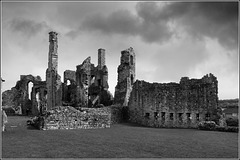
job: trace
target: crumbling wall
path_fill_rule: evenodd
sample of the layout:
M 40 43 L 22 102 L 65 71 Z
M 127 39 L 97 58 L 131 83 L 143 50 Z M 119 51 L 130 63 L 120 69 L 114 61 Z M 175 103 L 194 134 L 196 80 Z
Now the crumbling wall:
M 132 47 L 129 48 L 121 52 L 121 62 L 119 66 L 118 67 L 118 80 L 116 88 L 115 86 L 115 90 L 114 103 L 116 104 L 120 104 L 124 106 L 128 106 L 128 102 L 132 88 L 132 86 L 135 81 L 135 53 Z
M 154 83 L 150 83 L 143 81 L 139 81 L 137 80 L 134 84 L 133 88 L 129 102 L 129 112 L 130 122 L 138 123 L 143 125 L 155 127 L 195 127 L 199 121 L 206 120 L 211 120 L 217 107 L 218 99 L 218 94 L 217 79 L 211 74 L 205 76 L 201 79 L 190 79 L 184 76 L 179 83 L 170 83 L 164 84 Z
M 47 90 L 46 81 L 42 81 L 38 83 L 33 86 L 32 91 L 32 104 L 31 102 L 32 112 L 31 110 L 32 115 L 35 115 L 42 114 L 43 111 L 47 109 Z M 30 106 L 30 103 L 29 104 Z
M 91 61 L 91 57 L 88 57 L 88 58 L 84 60 L 82 64 L 77 66 L 76 74 L 77 92 L 77 102 L 79 106 L 86 107 L 88 104 L 88 91 L 89 85 L 91 74 L 91 65 L 92 67 Z
M 20 79 L 12 89 L 7 91 L 3 92 L 3 105 L 7 105 L 11 106 L 16 109 L 19 106 L 21 106 L 23 115 L 29 114 L 33 114 L 34 115 L 38 114 L 38 110 L 36 98 L 36 93 L 37 93 L 36 89 L 41 90 L 41 94 L 39 96 L 40 100 L 42 101 L 46 100 L 44 98 L 45 96 L 43 92 L 46 91 L 46 83 L 43 81 L 41 81 L 41 77 L 39 76 L 33 77 L 35 76 L 29 75 L 20 75 Z M 29 100 L 29 90 L 28 85 L 31 81 L 33 83 L 33 87 L 31 89 L 31 97 Z
M 65 71 L 64 72 L 64 83 L 62 85 L 63 90 L 63 94 L 62 98 L 63 104 L 64 105 L 76 106 L 76 96 L 77 92 L 76 88 L 77 90 L 76 79 L 76 73 L 75 71 L 67 70 Z
M 60 106 L 52 109 L 48 111 L 49 113 L 47 117 L 45 118 L 44 123 L 44 129 L 48 130 L 55 129 L 87 129 L 104 128 L 108 128 L 110 127 L 111 117 L 111 113 L 108 107 L 100 108 L 81 108 L 81 110 L 78 110 L 73 107 L 69 106 Z
M 64 83 L 64 102 L 67 102 L 67 98 L 66 95 L 71 94 L 72 96 L 71 100 L 75 101 L 75 105 L 72 103 L 65 103 L 77 107 L 94 107 L 100 104 L 102 104 L 105 106 L 111 105 L 113 100 L 113 96 L 111 94 L 108 90 L 109 86 L 108 85 L 108 70 L 106 65 L 105 64 L 105 49 L 100 48 L 99 50 L 98 48 L 98 65 L 96 68 L 91 62 L 91 57 L 88 57 L 88 58 L 84 60 L 82 64 L 77 66 L 77 69 L 75 73 L 76 77 L 76 83 L 71 84 L 68 89 Z M 69 77 L 73 77 L 73 71 L 67 71 Z M 72 82 L 74 82 L 73 79 Z M 76 90 L 73 89 L 76 88 Z
M 20 104 L 20 101 L 19 101 L 21 96 L 17 89 L 14 87 L 12 87 L 11 90 L 7 90 L 2 93 L 2 106 L 11 106 L 15 108 L 19 105 L 17 104 Z

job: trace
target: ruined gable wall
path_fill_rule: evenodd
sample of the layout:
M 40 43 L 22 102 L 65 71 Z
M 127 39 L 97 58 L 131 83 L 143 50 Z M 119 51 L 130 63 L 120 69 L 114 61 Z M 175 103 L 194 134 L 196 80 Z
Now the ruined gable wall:
M 100 48 L 99 50 L 98 48 L 98 65 L 96 68 L 91 62 L 91 57 L 89 57 L 83 61 L 84 62 L 80 65 L 76 66 L 77 69 L 76 72 L 68 70 L 64 72 L 63 96 L 64 105 L 71 105 L 77 107 L 93 107 L 93 105 L 101 104 L 105 105 L 110 104 L 112 104 L 112 99 L 113 99 L 111 94 L 108 90 L 109 86 L 108 85 L 108 69 L 106 65 L 105 64 L 105 49 Z M 71 85 L 67 87 L 67 80 L 71 80 Z M 91 103 L 94 102 L 94 104 Z M 75 72 L 75 77 L 74 75 Z M 69 97 L 70 94 L 70 99 Z
M 214 109 L 217 107 L 217 103 L 218 99 L 217 94 L 217 82 L 216 77 L 212 76 L 205 76 L 201 79 L 191 79 L 183 78 L 180 83 L 168 83 L 166 84 L 150 83 L 143 81 L 135 81 L 132 92 L 129 101 L 129 113 L 130 121 L 132 122 L 155 127 L 196 127 L 198 121 L 205 120 L 207 113 L 212 114 Z
M 77 93 L 76 97 L 78 106 L 82 106 L 86 107 L 88 104 L 88 91 L 91 75 L 91 70 L 92 66 L 91 61 L 91 57 L 88 57 L 88 58 L 84 60 L 82 64 L 77 66 L 76 75 Z

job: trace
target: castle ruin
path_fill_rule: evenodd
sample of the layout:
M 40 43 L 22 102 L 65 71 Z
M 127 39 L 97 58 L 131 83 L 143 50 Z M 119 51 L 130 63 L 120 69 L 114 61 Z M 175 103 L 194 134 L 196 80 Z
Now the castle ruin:
M 108 69 L 105 63 L 105 49 L 98 49 L 98 65 L 91 64 L 91 57 L 87 57 L 81 64 L 76 66 L 76 70 L 64 70 L 63 83 L 61 82 L 61 78 L 58 72 L 58 40 L 56 32 L 49 32 L 49 46 L 48 67 L 46 71 L 46 81 L 42 81 L 40 76 L 35 77 L 31 75 L 21 75 L 15 87 L 3 93 L 3 105 L 21 106 L 24 114 L 38 115 L 45 111 L 50 111 L 57 114 L 56 107 L 61 111 L 61 115 L 65 115 L 65 110 L 61 107 L 66 106 L 71 118 L 67 118 L 67 125 L 58 123 L 60 117 L 55 121 L 48 119 L 47 124 L 54 123 L 54 128 L 65 128 L 71 124 L 72 128 L 86 128 L 81 125 L 90 123 L 83 121 L 81 116 L 86 115 L 79 111 L 89 112 L 91 124 L 95 124 L 101 128 L 103 124 L 109 127 L 109 119 L 117 119 L 118 122 L 124 119 L 131 122 L 153 127 L 195 127 L 199 121 L 206 120 L 210 120 L 214 119 L 216 109 L 218 105 L 218 82 L 216 77 L 212 74 L 207 75 L 200 79 L 190 79 L 186 77 L 181 78 L 180 83 L 149 83 L 144 81 L 136 80 L 136 56 L 134 51 L 131 47 L 125 50 L 121 51 L 120 64 L 117 69 L 118 74 L 117 83 L 115 89 L 114 98 L 108 90 Z M 33 83 L 31 95 L 31 99 L 28 98 L 28 87 L 29 81 Z M 102 121 L 97 118 L 92 118 L 95 117 L 105 117 Z M 96 110 L 93 108 L 105 108 Z M 95 126 L 87 126 L 87 128 L 91 128 Z M 61 122 L 65 123 L 65 119 Z

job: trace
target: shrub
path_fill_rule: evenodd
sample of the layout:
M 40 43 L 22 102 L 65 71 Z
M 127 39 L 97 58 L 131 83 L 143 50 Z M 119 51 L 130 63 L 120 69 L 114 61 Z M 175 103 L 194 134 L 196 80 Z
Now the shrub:
M 230 132 L 238 132 L 239 130 L 239 128 L 237 127 L 226 127 L 225 131 Z
M 238 132 L 239 130 L 239 128 L 237 127 L 226 127 L 216 126 L 215 130 L 218 131 L 231 132 Z
M 222 126 L 216 126 L 215 130 L 216 128 L 216 131 L 226 131 L 226 128 Z
M 34 117 L 30 120 L 27 121 L 27 125 L 31 125 L 36 128 L 42 130 L 44 125 L 44 118 L 41 116 L 36 116 Z
M 216 123 L 213 121 L 201 121 L 200 123 L 199 121 L 198 128 L 198 129 L 205 130 L 215 130 L 216 127 Z
M 234 118 L 229 118 L 227 119 L 226 120 L 227 126 L 233 126 L 238 127 L 238 119 Z

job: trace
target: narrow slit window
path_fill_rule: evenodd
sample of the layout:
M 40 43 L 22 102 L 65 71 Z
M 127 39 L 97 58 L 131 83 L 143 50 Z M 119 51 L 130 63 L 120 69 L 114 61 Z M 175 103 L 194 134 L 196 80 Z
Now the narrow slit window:
M 133 56 L 131 54 L 130 59 L 130 64 L 133 65 Z
M 184 114 L 182 113 L 178 113 L 178 120 L 181 121 L 183 120 L 182 115 Z
M 205 120 L 208 121 L 209 121 L 210 117 L 210 114 L 207 113 L 205 116 Z
M 191 119 L 191 113 L 187 113 L 187 120 L 190 121 Z
M 170 115 L 170 120 L 173 120 L 173 113 L 170 113 L 169 117 Z
M 161 118 L 164 122 L 165 118 L 165 112 L 161 112 Z
M 145 118 L 149 119 L 150 117 L 150 113 L 145 113 Z
M 199 121 L 199 113 L 197 113 L 196 116 L 196 120 Z
M 154 112 L 154 118 L 157 119 L 158 119 L 158 112 Z

